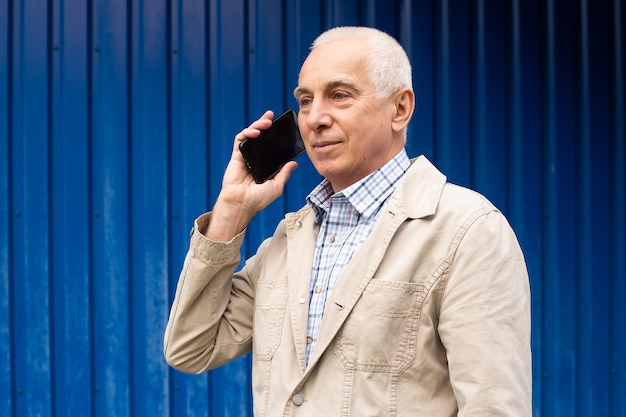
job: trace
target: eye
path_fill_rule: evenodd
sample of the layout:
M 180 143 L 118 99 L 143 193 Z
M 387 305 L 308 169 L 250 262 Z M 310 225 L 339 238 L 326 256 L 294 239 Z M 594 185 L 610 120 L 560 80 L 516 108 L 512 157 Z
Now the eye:
M 309 106 L 312 102 L 312 98 L 308 97 L 301 97 L 299 100 L 299 105 L 301 108 L 304 107 Z
M 339 91 L 337 91 L 333 93 L 332 97 L 336 100 L 342 100 L 347 98 L 348 96 L 345 92 Z

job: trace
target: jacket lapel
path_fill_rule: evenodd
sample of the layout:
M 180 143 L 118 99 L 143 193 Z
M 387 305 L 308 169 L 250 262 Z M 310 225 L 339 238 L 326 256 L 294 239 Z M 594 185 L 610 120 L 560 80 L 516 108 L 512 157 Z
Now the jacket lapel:
M 424 156 L 412 160 L 412 166 L 401 180 L 381 214 L 368 238 L 364 242 L 340 276 L 327 304 L 316 344 L 307 369 L 305 355 L 311 270 L 318 226 L 314 224 L 315 216 L 308 207 L 287 215 L 288 264 L 287 269 L 289 292 L 289 305 L 294 342 L 299 362 L 306 378 L 330 344 L 354 307 L 378 268 L 397 229 L 405 220 L 425 217 L 435 213 L 446 179 Z
M 327 303 L 316 344 L 308 365 L 312 369 L 323 353 L 330 344 L 352 310 L 374 274 L 384 256 L 392 236 L 401 223 L 406 219 L 397 209 L 394 204 L 389 204 L 378 220 L 374 230 L 357 251 L 348 265 L 340 275 Z
M 320 227 L 314 224 L 315 216 L 310 208 L 306 207 L 295 213 L 286 214 L 287 253 L 287 276 L 289 296 L 289 312 L 294 346 L 296 350 L 297 358 L 303 372 L 306 366 L 306 333 L 308 321 L 308 312 L 311 272 L 317 233 Z
M 399 183 L 388 203 L 381 213 L 371 233 L 354 255 L 352 259 L 340 276 L 330 298 L 327 303 L 316 345 L 309 362 L 309 371 L 314 368 L 317 362 L 333 340 L 375 273 L 385 255 L 390 242 L 400 225 L 409 218 L 421 218 L 434 214 L 447 178 L 437 170 L 424 156 L 412 160 L 413 164 Z

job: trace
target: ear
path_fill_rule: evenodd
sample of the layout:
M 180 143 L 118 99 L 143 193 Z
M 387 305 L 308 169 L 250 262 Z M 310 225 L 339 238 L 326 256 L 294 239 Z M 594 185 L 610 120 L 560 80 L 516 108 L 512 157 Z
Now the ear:
M 407 87 L 400 90 L 396 93 L 394 101 L 395 108 L 392 120 L 392 129 L 396 132 L 401 132 L 408 124 L 412 116 L 415 106 L 415 96 L 413 90 Z

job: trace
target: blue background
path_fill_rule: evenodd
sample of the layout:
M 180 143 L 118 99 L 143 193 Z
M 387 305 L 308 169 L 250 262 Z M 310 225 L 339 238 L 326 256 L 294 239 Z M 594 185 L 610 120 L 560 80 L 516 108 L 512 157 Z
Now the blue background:
M 454 182 L 479 190 L 503 210 L 516 230 L 528 262 L 533 297 L 534 411 L 536 416 L 626 416 L 626 259 L 625 88 L 625 7 L 620 0 L 293 0 L 0 0 L 0 414 L 8 416 L 251 416 L 249 356 L 201 376 L 184 375 L 169 368 L 162 357 L 162 335 L 194 218 L 211 207 L 220 187 L 222 173 L 231 153 L 233 136 L 270 107 L 277 112 L 296 105 L 291 93 L 311 41 L 324 29 L 339 25 L 369 25 L 388 31 L 404 45 L 413 63 L 417 108 L 409 130 L 408 151 L 411 156 L 425 154 Z M 245 256 L 271 232 L 284 211 L 300 208 L 307 193 L 320 179 L 304 156 L 281 198 L 253 220 L 246 238 Z

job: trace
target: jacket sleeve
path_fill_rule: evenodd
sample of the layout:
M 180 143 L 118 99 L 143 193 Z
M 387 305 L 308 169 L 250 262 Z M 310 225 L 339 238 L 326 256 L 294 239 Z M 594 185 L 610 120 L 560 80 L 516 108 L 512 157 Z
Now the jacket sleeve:
M 495 209 L 476 218 L 460 236 L 442 293 L 438 331 L 446 349 L 451 382 L 459 409 L 458 416 L 510 416 L 523 417 L 532 415 L 532 388 L 530 338 L 530 292 L 527 271 L 521 249 L 513 232 L 503 215 Z
M 235 269 L 239 263 L 243 232 L 228 243 L 215 242 L 208 239 L 201 232 L 210 219 L 210 212 L 196 220 L 192 234 L 190 244 L 179 279 L 164 337 L 164 354 L 167 361 L 172 367 L 187 373 L 198 373 L 217 367 L 250 351 L 251 347 L 253 307 L 253 284 L 248 278 L 245 272 L 234 274 Z

